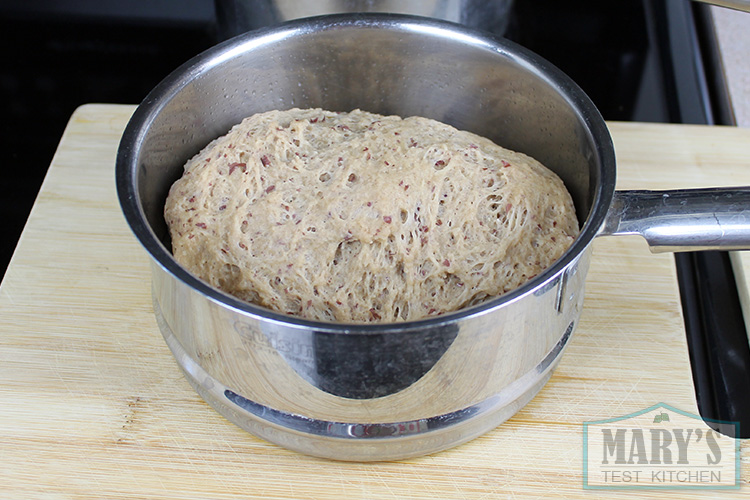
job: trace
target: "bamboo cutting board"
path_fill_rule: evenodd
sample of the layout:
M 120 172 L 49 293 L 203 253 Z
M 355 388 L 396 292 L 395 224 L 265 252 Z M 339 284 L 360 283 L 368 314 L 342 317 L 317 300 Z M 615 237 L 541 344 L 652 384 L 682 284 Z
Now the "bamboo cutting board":
M 300 455 L 255 438 L 226 421 L 195 394 L 182 375 L 158 331 L 151 307 L 148 259 L 123 221 L 114 190 L 114 160 L 118 141 L 134 106 L 88 105 L 78 109 L 69 123 L 0 290 L 0 498 L 122 499 L 139 498 L 186 499 L 262 498 L 266 499 L 423 498 L 599 498 L 602 494 L 582 489 L 582 422 L 619 417 L 661 402 L 697 414 L 672 256 L 650 254 L 644 242 L 634 236 L 597 239 L 587 286 L 585 313 L 556 373 L 538 396 L 507 423 L 468 444 L 438 454 L 405 461 L 373 464 L 339 463 Z M 619 186 L 624 189 L 750 185 L 750 130 L 700 126 L 611 123 L 619 164 Z M 702 498 L 710 496 L 744 497 L 750 478 L 750 446 L 742 442 L 742 490 L 724 491 L 606 491 L 607 497 Z

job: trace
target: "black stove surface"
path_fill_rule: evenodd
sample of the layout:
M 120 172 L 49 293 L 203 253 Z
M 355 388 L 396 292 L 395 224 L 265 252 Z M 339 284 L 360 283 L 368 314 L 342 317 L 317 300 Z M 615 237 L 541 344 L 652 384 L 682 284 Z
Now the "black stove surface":
M 592 99 L 607 120 L 731 125 L 725 121 L 727 105 L 718 65 L 710 58 L 711 46 L 710 12 L 706 6 L 680 0 L 633 1 L 604 3 L 590 1 L 574 2 L 558 2 L 551 0 L 539 0 L 532 2 L 519 2 L 507 36 L 548 59 L 573 78 Z M 698 408 L 706 422 L 719 431 L 734 431 L 734 425 L 727 428 L 716 422 L 739 422 L 739 437 L 750 438 L 750 349 L 732 265 L 727 252 L 692 252 L 674 254 L 689 353 Z
M 0 8 L 8 48 L 0 71 L 0 87 L 5 97 L 6 113 L 0 141 L 5 152 L 5 181 L 0 187 L 4 239 L 0 245 L 0 267 L 4 272 L 66 123 L 76 106 L 91 102 L 138 104 L 158 81 L 186 60 L 220 40 L 213 0 L 164 0 L 134 3 L 123 0 L 92 2 L 77 0 L 38 1 L 6 0 Z M 684 0 L 622 0 L 618 2 L 537 0 L 516 0 L 504 35 L 546 58 L 573 78 L 592 99 L 607 120 L 714 124 L 715 94 L 706 75 L 700 42 L 702 13 L 707 11 Z M 740 422 L 745 436 L 750 436 L 750 354 L 732 273 L 725 253 L 679 254 L 676 259 L 698 406 L 704 418 Z
M 220 41 L 213 0 L 194 0 L 181 3 L 181 9 L 192 9 L 192 14 L 181 12 L 172 0 L 153 2 L 157 6 L 141 11 L 125 0 L 109 0 L 98 3 L 74 0 L 41 1 L 7 0 L 0 4 L 0 17 L 8 47 L 0 71 L 0 90 L 5 97 L 5 117 L 0 135 L 0 144 L 6 152 L 4 166 L 6 181 L 0 187 L 0 195 L 4 235 L 0 248 L 0 270 L 6 267 L 68 119 L 77 106 L 91 102 L 138 104 L 153 86 L 185 60 Z M 627 0 L 603 7 L 600 2 L 589 0 L 562 3 L 552 0 L 516 1 L 506 35 L 556 64 L 582 86 L 608 120 L 672 121 L 659 77 L 646 8 L 641 0 Z
M 3 97 L 3 118 L 0 133 L 0 147 L 4 152 L 2 165 L 4 180 L 0 185 L 0 213 L 3 237 L 0 241 L 0 276 L 4 273 L 68 120 L 78 106 L 90 102 L 136 104 L 169 72 L 194 55 L 214 44 L 213 27 L 213 6 L 210 0 L 202 7 L 199 2 L 186 0 L 183 7 L 194 9 L 190 16 L 178 9 L 167 13 L 157 7 L 168 2 L 156 1 L 149 7 L 150 2 L 57 0 L 28 2 L 24 0 L 3 0 L 0 4 L 0 16 L 5 44 L 0 72 L 0 92 Z

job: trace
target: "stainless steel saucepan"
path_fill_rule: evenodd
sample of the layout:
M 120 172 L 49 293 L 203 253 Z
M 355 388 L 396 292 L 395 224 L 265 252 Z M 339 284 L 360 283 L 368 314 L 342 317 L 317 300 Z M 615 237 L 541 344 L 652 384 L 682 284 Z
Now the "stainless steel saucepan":
M 615 192 L 615 155 L 607 127 L 594 105 L 568 77 L 539 57 L 510 42 L 449 23 L 422 18 L 382 15 L 350 15 L 306 19 L 248 33 L 217 46 L 189 61 L 160 83 L 136 110 L 121 140 L 116 167 L 117 189 L 125 217 L 152 260 L 154 309 L 163 335 L 190 383 L 222 415 L 251 433 L 299 452 L 342 460 L 389 460 L 434 452 L 465 442 L 497 426 L 523 407 L 547 382 L 576 326 L 583 305 L 584 285 L 594 238 L 603 234 L 641 233 L 656 250 L 750 247 L 748 189 L 665 192 Z M 240 301 L 206 285 L 174 261 L 162 210 L 170 184 L 180 176 L 185 161 L 244 117 L 257 112 L 293 107 L 316 107 L 347 112 L 358 107 L 374 113 L 425 116 L 483 135 L 506 147 L 528 153 L 558 173 L 572 193 L 582 230 L 572 247 L 551 267 L 518 289 L 477 306 L 435 318 L 403 323 L 357 325 L 314 322 L 282 315 Z

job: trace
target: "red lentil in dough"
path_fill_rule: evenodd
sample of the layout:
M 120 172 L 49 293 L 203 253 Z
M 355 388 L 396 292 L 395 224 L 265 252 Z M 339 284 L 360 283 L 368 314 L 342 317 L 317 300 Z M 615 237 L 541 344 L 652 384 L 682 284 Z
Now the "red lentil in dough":
M 164 208 L 176 261 L 209 284 L 241 299 L 283 313 L 315 320 L 353 323 L 408 321 L 433 316 L 466 307 L 513 290 L 547 268 L 567 250 L 579 231 L 573 203 L 561 180 L 536 160 L 501 147 L 484 138 L 427 118 L 378 115 L 359 110 L 342 114 L 318 109 L 294 109 L 254 114 L 211 143 L 185 165 L 185 174 L 173 185 Z

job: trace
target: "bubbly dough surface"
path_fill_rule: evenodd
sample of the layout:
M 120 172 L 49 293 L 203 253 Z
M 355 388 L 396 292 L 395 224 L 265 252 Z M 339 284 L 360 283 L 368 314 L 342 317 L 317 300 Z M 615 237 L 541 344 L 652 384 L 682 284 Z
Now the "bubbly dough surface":
M 186 162 L 184 175 L 172 186 L 164 209 L 175 257 L 180 264 L 211 285 L 241 299 L 283 313 L 316 320 L 353 323 L 416 320 L 463 308 L 514 289 L 547 268 L 567 250 L 579 231 L 573 203 L 561 180 L 536 160 L 501 147 L 484 138 L 427 118 L 383 116 L 357 110 L 344 114 L 315 109 L 264 112 L 247 118 Z

